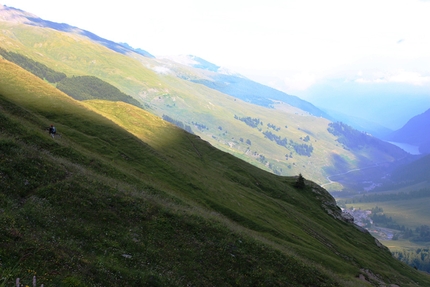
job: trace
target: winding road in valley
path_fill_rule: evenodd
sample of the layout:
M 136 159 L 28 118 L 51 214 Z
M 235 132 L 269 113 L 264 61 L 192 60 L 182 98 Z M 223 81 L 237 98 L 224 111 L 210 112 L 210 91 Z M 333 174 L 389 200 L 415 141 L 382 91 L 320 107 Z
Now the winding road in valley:
M 375 167 L 376 167 L 381 163 L 377 163 L 371 166 L 360 168 L 352 169 L 346 172 L 336 174 L 328 176 L 325 178 L 330 182 L 321 185 L 321 187 L 323 187 L 332 184 L 336 183 L 336 182 L 331 180 L 331 177 L 333 177 L 350 173 L 356 171 L 364 170 L 367 169 Z
M 336 183 L 336 182 L 331 180 L 331 178 L 336 176 L 343 175 L 347 174 L 352 172 L 359 171 L 363 170 L 380 166 L 381 164 L 392 163 L 397 162 L 406 158 L 408 156 L 403 156 L 402 158 L 396 159 L 396 160 L 392 162 L 390 161 L 386 161 L 374 164 L 366 167 L 353 169 L 349 170 L 345 172 L 332 175 L 326 177 L 326 179 L 330 182 L 322 184 L 321 187 Z

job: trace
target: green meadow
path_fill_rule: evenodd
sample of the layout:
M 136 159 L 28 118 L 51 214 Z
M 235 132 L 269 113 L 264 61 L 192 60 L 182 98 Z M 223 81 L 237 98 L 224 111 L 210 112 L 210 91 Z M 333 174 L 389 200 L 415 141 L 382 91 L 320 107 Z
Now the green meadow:
M 383 208 L 384 212 L 387 216 L 392 217 L 394 221 L 400 225 L 404 225 L 414 229 L 419 226 L 429 224 L 430 220 L 430 211 L 428 207 L 428 199 L 419 198 L 415 199 L 396 201 L 375 202 L 361 203 L 356 203 L 348 205 L 357 208 L 368 210 L 376 206 Z
M 343 205 L 345 203 L 345 207 L 366 210 L 371 210 L 377 207 L 382 208 L 384 217 L 389 219 L 389 221 L 376 223 L 376 226 L 392 228 L 392 232 L 398 235 L 392 240 L 381 240 L 391 251 L 408 250 L 415 250 L 421 248 L 427 248 L 430 244 L 430 240 L 422 240 L 422 236 L 418 236 L 418 229 L 424 226 L 428 226 L 430 221 L 430 212 L 428 208 L 428 204 L 430 197 L 429 186 L 428 182 L 423 182 L 416 184 L 408 185 L 391 190 L 382 191 L 351 199 L 339 199 L 339 203 Z

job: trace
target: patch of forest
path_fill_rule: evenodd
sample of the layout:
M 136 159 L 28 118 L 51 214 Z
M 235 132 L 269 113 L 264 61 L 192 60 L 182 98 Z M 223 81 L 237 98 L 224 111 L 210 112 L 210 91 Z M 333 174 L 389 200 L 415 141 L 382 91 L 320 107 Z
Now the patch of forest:
M 297 143 L 292 140 L 288 140 L 286 137 L 282 138 L 278 135 L 275 134 L 270 131 L 266 131 L 262 133 L 266 136 L 265 137 L 272 141 L 276 142 L 279 145 L 288 148 L 288 145 L 289 146 L 293 147 L 294 151 L 298 154 L 302 156 L 306 156 L 310 157 L 313 151 L 313 147 L 314 146 L 303 143 Z
M 265 137 L 272 141 L 275 141 L 278 145 L 282 146 L 287 147 L 288 143 L 288 141 L 286 137 L 282 138 L 279 136 L 275 134 L 274 134 L 270 131 L 265 131 L 263 133 Z
M 190 126 L 189 125 L 185 125 L 182 121 L 176 120 L 167 115 L 163 114 L 162 118 L 166 121 L 171 123 L 184 130 L 192 134 L 194 134 Z
M 310 138 L 308 134 L 307 136 L 303 138 L 301 138 L 303 137 L 299 138 L 305 142 L 309 142 L 310 140 Z
M 246 139 L 246 140 L 245 142 L 244 138 L 240 138 L 239 140 L 241 143 L 245 143 L 244 142 L 248 145 L 251 145 L 252 144 L 250 140 L 251 139 Z
M 27 57 L 20 54 L 8 51 L 0 47 L 0 55 L 5 59 L 12 62 L 40 78 L 45 80 L 51 83 L 56 83 L 66 78 L 66 74 L 56 71 L 39 62 L 33 60 Z
M 430 226 L 426 225 L 423 225 L 416 227 L 415 230 L 405 228 L 405 231 L 402 236 L 403 238 L 408 239 L 413 242 L 430 242 Z
M 419 270 L 426 271 L 424 272 L 430 273 L 430 252 L 429 248 L 416 248 L 418 249 L 410 250 L 404 250 L 400 251 L 392 252 L 393 256 L 399 260 Z
M 373 208 L 372 207 L 370 217 L 375 225 L 380 227 L 384 227 L 392 229 L 398 230 L 398 232 L 394 234 L 392 240 L 406 239 L 412 242 L 418 242 L 416 243 L 425 242 L 430 242 L 430 226 L 426 225 L 422 225 L 415 228 L 416 229 L 409 228 L 403 225 L 399 225 L 398 223 L 393 220 L 391 216 L 389 217 L 386 215 L 381 207 L 377 206 Z
M 57 83 L 57 88 L 68 95 L 77 100 L 82 100 L 99 99 L 113 101 L 121 101 L 143 108 L 141 104 L 137 100 L 126 94 L 121 92 L 119 89 L 108 83 L 94 76 L 85 76 L 69 77 L 64 73 L 56 71 L 39 62 L 18 53 L 13 52 L 0 48 L 0 54 L 3 58 L 16 64 L 38 77 L 54 84 Z
M 420 198 L 430 197 L 430 188 L 426 188 L 413 191 L 394 193 L 379 193 L 364 195 L 360 197 L 356 197 L 345 200 L 345 204 L 359 203 L 378 202 L 393 201 L 404 200 L 408 200 Z
M 292 140 L 290 140 L 290 144 L 294 149 L 297 154 L 310 157 L 313 151 L 313 146 L 311 145 L 297 143 Z
M 268 122 L 267 127 L 272 129 L 276 131 L 279 131 L 280 129 L 281 128 L 276 126 L 276 125 L 269 123 Z
M 359 148 L 367 144 L 368 144 L 369 140 L 368 135 L 353 128 L 341 122 L 337 122 L 333 123 L 329 123 L 329 127 L 326 129 L 333 135 L 338 137 L 337 141 L 342 144 L 346 148 Z
M 196 126 L 200 131 L 209 130 L 209 129 L 206 125 L 198 123 L 199 122 L 192 122 L 192 125 Z
M 84 100 L 99 99 L 113 101 L 122 101 L 136 106 L 142 108 L 141 104 L 137 100 L 126 94 L 121 92 L 119 89 L 108 83 L 96 77 L 92 76 L 74 76 L 65 78 L 57 84 L 57 88 L 75 99 L 80 100 Z
M 263 123 L 260 119 L 256 118 L 246 117 L 239 117 L 236 115 L 235 114 L 234 118 L 243 122 L 249 126 L 255 128 L 259 126 L 259 125 L 263 125 Z
M 337 141 L 342 144 L 344 149 L 348 150 L 351 149 L 358 150 L 369 146 L 386 153 L 388 153 L 394 156 L 399 156 L 407 154 L 403 150 L 391 144 L 378 139 L 374 137 L 369 134 L 359 131 L 341 122 L 329 123 L 327 130 L 333 135 L 338 137 Z

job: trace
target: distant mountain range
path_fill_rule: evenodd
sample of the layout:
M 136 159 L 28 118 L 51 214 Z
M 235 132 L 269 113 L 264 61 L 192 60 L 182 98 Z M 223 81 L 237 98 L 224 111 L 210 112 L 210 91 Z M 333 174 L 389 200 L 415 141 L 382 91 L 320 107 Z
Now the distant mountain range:
M 388 134 L 392 133 L 394 131 L 390 129 L 375 122 L 373 122 L 364 118 L 352 116 L 335 110 L 323 109 L 328 115 L 336 120 L 336 121 L 340 121 L 351 126 L 352 127 L 360 131 L 368 133 L 376 137 L 380 138 L 384 138 Z
M 212 89 L 214 89 L 242 100 L 248 102 L 266 107 L 273 107 L 274 103 L 278 101 L 281 101 L 298 108 L 311 114 L 318 117 L 323 117 L 330 120 L 334 120 L 333 118 L 312 104 L 298 97 L 287 94 L 283 92 L 267 86 L 248 79 L 242 75 L 227 73 L 221 67 L 195 56 L 190 55 L 188 61 L 183 61 L 183 57 L 179 62 L 198 69 L 206 70 L 204 78 L 196 79 L 190 79 L 185 75 L 178 74 L 178 76 L 182 76 L 184 79 L 192 81 L 196 83 L 202 84 Z
M 391 181 L 401 184 L 405 186 L 411 185 L 423 182 L 427 182 L 430 183 L 429 179 L 430 171 L 430 155 L 426 155 L 409 164 L 400 167 L 394 170 L 391 176 Z
M 430 109 L 423 113 L 412 118 L 401 128 L 386 136 L 385 139 L 389 141 L 402 143 L 406 143 L 412 145 L 418 146 L 421 153 L 425 154 L 430 152 Z
M 351 125 L 360 130 L 364 127 L 365 131 L 377 135 L 374 130 L 374 125 L 353 125 L 353 121 L 349 121 L 348 117 L 356 118 L 360 118 L 370 123 L 375 123 L 392 131 L 396 130 L 403 126 L 409 119 L 421 113 L 430 108 L 430 97 L 428 85 L 411 85 L 404 83 L 361 83 L 351 79 L 340 78 L 317 83 L 302 93 L 305 99 L 337 118 L 339 112 L 344 115 L 338 119 Z M 336 115 L 330 112 L 335 111 Z

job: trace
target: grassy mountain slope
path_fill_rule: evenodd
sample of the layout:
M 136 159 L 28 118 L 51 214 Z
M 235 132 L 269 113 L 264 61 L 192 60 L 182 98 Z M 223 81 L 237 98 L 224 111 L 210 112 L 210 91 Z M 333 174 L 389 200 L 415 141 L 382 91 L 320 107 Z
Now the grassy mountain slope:
M 94 41 L 114 51 L 125 54 L 131 52 L 135 52 L 143 56 L 153 58 L 155 57 L 148 52 L 141 49 L 135 49 L 126 43 L 117 43 L 94 34 L 88 31 L 80 29 L 77 27 L 71 26 L 65 23 L 58 23 L 47 20 L 42 19 L 30 13 L 11 7 L 4 6 L 0 4 L 0 18 L 11 21 L 28 24 L 29 25 L 52 29 L 59 31 L 66 32 L 71 32 L 79 34 L 89 38 Z
M 187 74 L 192 79 L 205 77 L 201 70 L 184 66 L 165 60 L 148 58 L 131 52 L 126 55 L 114 52 L 79 34 L 68 33 L 37 27 L 7 22 L 0 22 L 2 47 L 22 54 L 44 64 L 53 69 L 71 76 L 95 76 L 113 85 L 126 94 L 130 95 L 142 103 L 148 111 L 159 116 L 167 115 L 172 118 L 192 127 L 193 132 L 213 145 L 261 168 L 282 175 L 294 175 L 301 173 L 321 184 L 328 182 L 326 177 L 350 169 L 369 166 L 377 162 L 387 162 L 396 160 L 396 155 L 376 151 L 370 146 L 359 155 L 354 151 L 345 150 L 327 130 L 329 121 L 323 118 L 316 117 L 279 101 L 275 101 L 272 108 L 257 106 L 232 97 L 210 88 L 180 78 Z M 263 124 L 259 127 L 253 128 L 235 119 L 235 115 L 241 118 L 251 117 L 260 119 Z M 281 146 L 266 137 L 264 132 L 270 132 L 281 138 L 285 138 L 291 143 L 287 146 Z M 313 151 L 311 156 L 300 155 L 294 146 L 303 145 L 312 145 Z M 342 185 L 331 184 L 326 187 L 333 190 L 342 190 Z M 275 131 L 267 124 L 281 128 Z M 339 157 L 344 164 L 338 165 Z M 302 140 L 309 136 L 308 143 Z
M 271 107 L 278 101 L 284 102 L 294 107 L 318 117 L 324 117 L 330 120 L 334 120 L 330 116 L 310 103 L 296 96 L 289 95 L 283 92 L 251 80 L 243 76 L 216 65 L 196 56 L 190 55 L 182 55 L 178 56 L 173 56 L 162 58 L 173 61 L 168 64 L 169 68 L 174 72 L 176 76 L 189 81 L 201 84 L 213 89 L 242 100 L 248 102 L 262 106 Z M 181 64 L 179 67 L 177 64 Z
M 189 78 L 187 74 L 178 73 L 178 76 L 191 81 L 202 84 L 213 89 L 240 99 L 244 101 L 267 107 L 272 107 L 275 101 L 282 101 L 313 115 L 319 117 L 324 117 L 330 120 L 334 120 L 330 116 L 310 103 L 295 96 L 292 96 L 270 87 L 258 83 L 240 75 L 235 75 L 217 72 L 221 69 L 216 65 L 194 56 L 189 56 L 188 64 L 192 67 L 204 70 L 203 76 L 193 78 Z
M 4 60 L 0 60 L 0 179 L 1 223 L 0 242 L 1 274 L 8 286 L 14 277 L 20 277 L 27 283 L 35 273 L 45 286 L 173 286 L 184 285 L 217 286 L 223 285 L 306 286 L 371 286 L 356 278 L 360 273 L 376 286 L 382 281 L 407 286 L 425 286 L 430 284 L 430 278 L 393 259 L 388 251 L 376 245 L 373 237 L 328 214 L 339 216 L 334 200 L 326 191 L 308 181 L 304 190 L 293 189 L 294 178 L 280 177 L 262 170 L 212 147 L 208 143 L 169 124 L 154 115 L 128 104 L 102 101 L 77 102 L 31 74 Z M 43 129 L 50 123 L 54 123 L 63 137 L 52 140 Z M 125 117 L 126 112 L 135 116 Z M 130 127 L 130 133 L 122 127 Z
M 430 155 L 427 155 L 407 165 L 400 167 L 393 171 L 391 180 L 396 184 L 401 185 L 411 185 L 423 182 L 430 182 L 429 176 L 430 172 Z

